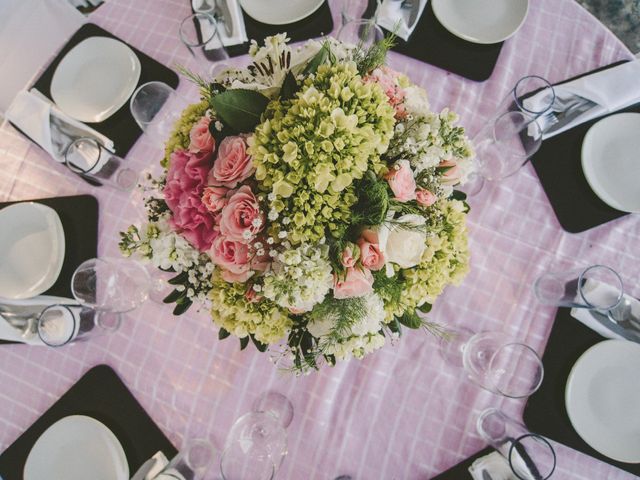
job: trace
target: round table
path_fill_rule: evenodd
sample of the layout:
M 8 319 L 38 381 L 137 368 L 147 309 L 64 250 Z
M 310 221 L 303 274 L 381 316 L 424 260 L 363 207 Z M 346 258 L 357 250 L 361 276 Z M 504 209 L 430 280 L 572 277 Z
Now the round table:
M 16 345 L 0 347 L 0 400 L 0 449 L 4 449 L 90 367 L 104 362 L 114 368 L 154 420 L 178 447 L 186 437 L 209 436 L 220 448 L 234 420 L 250 409 L 255 397 L 267 390 L 276 390 L 290 397 L 296 412 L 289 430 L 289 453 L 277 477 L 283 479 L 332 479 L 345 473 L 356 479 L 424 479 L 432 477 L 484 447 L 474 427 L 478 413 L 491 405 L 519 417 L 525 401 L 503 399 L 477 388 L 439 357 L 436 338 L 415 332 L 361 361 L 354 361 L 298 378 L 277 372 L 266 356 L 250 347 L 241 352 L 234 338 L 220 341 L 207 313 L 193 308 L 183 316 L 173 317 L 168 308 L 150 302 L 127 316 L 119 333 L 57 350 Z M 501 184 L 488 186 L 473 200 L 469 224 L 472 259 L 471 272 L 460 287 L 450 287 L 434 306 L 431 320 L 478 330 L 502 330 L 543 351 L 554 317 L 554 309 L 540 306 L 532 295 L 532 281 L 546 269 L 574 264 L 609 263 L 627 280 L 636 280 L 640 265 L 637 248 L 640 237 L 640 218 L 631 215 L 579 235 L 563 232 L 530 165 Z M 572 0 L 538 0 L 531 2 L 529 16 L 519 33 L 505 44 L 491 79 L 476 83 L 422 62 L 391 53 L 391 63 L 428 91 L 433 109 L 448 107 L 460 114 L 462 123 L 472 134 L 487 118 L 515 81 L 526 74 L 537 74 L 555 82 L 633 55 L 601 24 Z M 89 193 L 97 197 L 100 205 L 99 255 L 118 255 L 118 232 L 140 218 L 130 195 L 105 188 L 94 189 L 55 163 L 5 124 L 0 131 L 0 171 L 0 201 Z M 89 19 L 165 64 L 189 64 L 189 56 L 176 34 L 180 20 L 189 13 L 188 0 L 108 0 Z M 636 477 L 555 443 L 558 456 L 556 479 L 628 479 Z M 135 168 L 145 170 L 160 161 L 160 148 L 142 137 L 127 157 Z M 179 92 L 196 100 L 197 89 L 182 78 Z M 330 0 L 336 27 L 340 23 L 341 0 Z M 640 295 L 640 285 L 628 282 L 631 294 Z

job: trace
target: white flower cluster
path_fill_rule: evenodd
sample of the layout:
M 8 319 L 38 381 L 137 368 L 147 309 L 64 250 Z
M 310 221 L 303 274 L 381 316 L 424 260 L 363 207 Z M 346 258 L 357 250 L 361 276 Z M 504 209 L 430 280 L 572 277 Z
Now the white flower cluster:
M 276 256 L 270 270 L 264 276 L 262 294 L 280 306 L 299 313 L 310 311 L 314 306 L 322 301 L 333 285 L 333 278 L 331 265 L 328 258 L 328 247 L 321 245 L 302 244 L 296 248 L 290 248 Z
M 197 263 L 200 255 L 198 251 L 182 236 L 172 230 L 167 221 L 166 217 L 162 217 L 159 221 L 154 224 L 155 230 L 154 234 L 148 240 L 150 248 L 150 259 L 153 265 L 164 270 L 173 269 L 178 272 L 185 271 Z
M 344 360 L 351 357 L 360 358 L 382 347 L 385 343 L 385 337 L 379 333 L 384 323 L 385 318 L 384 303 L 377 294 L 370 294 L 365 297 L 365 313 L 360 320 L 351 325 L 349 332 L 339 332 L 339 338 L 336 338 L 334 329 L 337 322 L 335 316 L 329 315 L 319 320 L 311 321 L 307 324 L 308 331 L 319 340 L 320 348 L 325 355 L 335 355 L 337 360 Z

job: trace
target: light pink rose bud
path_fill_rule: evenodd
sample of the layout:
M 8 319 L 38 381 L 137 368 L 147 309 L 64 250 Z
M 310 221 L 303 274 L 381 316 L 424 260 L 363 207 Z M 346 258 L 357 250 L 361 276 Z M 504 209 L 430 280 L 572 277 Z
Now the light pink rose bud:
M 352 267 L 352 268 L 347 269 L 346 276 L 343 281 L 336 278 L 334 286 L 334 298 L 341 299 L 359 297 L 369 294 L 373 292 L 373 284 L 374 280 L 370 270 Z
M 189 151 L 196 153 L 204 152 L 207 153 L 213 152 L 215 148 L 215 140 L 209 130 L 210 119 L 206 114 L 193 126 L 189 134 L 190 138 Z
M 359 249 L 354 243 L 348 242 L 342 254 L 341 259 L 341 264 L 346 268 L 354 267 L 360 255 Z
M 428 190 L 424 189 L 418 189 L 416 192 L 416 199 L 419 204 L 423 206 L 428 207 L 432 205 L 436 202 L 437 198 L 433 193 Z
M 416 183 L 408 160 L 400 160 L 389 171 L 385 178 L 386 178 L 393 193 L 398 201 L 404 202 L 416 199 Z
M 202 201 L 206 208 L 212 213 L 216 213 L 223 209 L 227 205 L 228 201 L 227 195 L 228 189 L 221 187 L 208 186 L 204 189 L 202 197 Z
M 362 232 L 362 236 L 358 241 L 358 245 L 360 249 L 360 259 L 363 266 L 374 271 L 380 270 L 385 265 L 385 259 L 383 254 L 380 249 L 377 233 L 371 230 L 366 230 Z
M 209 176 L 209 185 L 224 186 L 228 188 L 236 188 L 237 185 L 251 176 L 255 170 L 250 157 L 246 150 L 247 146 L 244 137 L 240 136 L 228 136 L 220 144 L 218 150 L 218 154 Z
M 225 281 L 230 282 L 244 282 L 250 278 L 254 273 L 250 268 L 250 261 L 249 248 L 246 244 L 228 239 L 223 235 L 219 235 L 214 241 L 209 253 L 212 262 L 223 269 L 222 276 Z
M 228 202 L 222 210 L 219 223 L 220 227 L 220 232 L 232 240 L 247 243 L 259 232 L 264 228 L 265 222 L 264 215 L 261 211 L 258 201 L 248 185 L 244 185 L 237 190 L 228 200 Z
M 459 183 L 462 175 L 462 171 L 454 159 L 449 159 L 451 160 L 441 161 L 438 167 L 449 167 L 444 173 L 441 178 L 441 183 L 445 185 L 455 185 Z

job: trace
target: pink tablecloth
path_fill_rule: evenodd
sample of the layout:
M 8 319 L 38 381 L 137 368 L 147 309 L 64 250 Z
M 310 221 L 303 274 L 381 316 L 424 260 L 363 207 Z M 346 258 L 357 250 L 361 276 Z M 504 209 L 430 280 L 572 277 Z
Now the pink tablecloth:
M 127 318 L 121 331 L 111 337 L 58 350 L 17 346 L 0 346 L 0 450 L 5 448 L 88 369 L 101 362 L 113 366 L 156 422 L 178 446 L 188 436 L 209 435 L 220 448 L 233 420 L 248 410 L 255 397 L 269 388 L 284 392 L 293 402 L 296 415 L 289 429 L 290 451 L 277 478 L 286 479 L 331 479 L 343 473 L 357 479 L 427 479 L 444 470 L 484 446 L 475 431 L 477 413 L 488 406 L 498 406 L 518 416 L 523 406 L 523 401 L 503 400 L 468 383 L 460 371 L 448 367 L 437 354 L 437 342 L 426 334 L 414 332 L 361 362 L 355 361 L 299 379 L 276 372 L 265 356 L 250 348 L 240 353 L 237 341 L 228 339 L 221 343 L 205 311 L 173 318 L 168 311 L 150 302 Z M 471 228 L 472 271 L 461 287 L 450 288 L 434 307 L 432 319 L 452 326 L 504 330 L 543 351 L 555 311 L 538 305 L 532 295 L 531 282 L 540 272 L 555 265 L 607 263 L 619 270 L 634 294 L 638 295 L 640 220 L 632 215 L 582 234 L 572 235 L 562 231 L 530 166 L 499 186 L 490 186 L 472 202 Z M 555 81 L 632 56 L 614 36 L 572 0 L 539 0 L 532 2 L 528 18 L 521 31 L 505 45 L 491 80 L 478 84 L 429 65 L 394 54 L 390 61 L 428 91 L 434 108 L 452 107 L 471 132 L 475 131 L 518 78 L 526 74 L 538 74 Z M 96 190 L 74 177 L 5 125 L 0 131 L 0 200 L 12 200 L 92 192 L 100 201 L 100 255 L 117 254 L 117 232 L 139 217 L 131 197 L 105 188 Z M 179 21 L 189 12 L 187 0 L 109 0 L 90 19 L 166 64 L 188 63 L 187 53 L 175 37 Z M 557 479 L 630 479 L 631 475 L 558 445 Z M 157 163 L 160 151 L 143 138 L 127 157 L 141 170 Z M 196 89 L 183 80 L 180 91 L 195 98 Z M 341 1 L 330 0 L 338 26 Z

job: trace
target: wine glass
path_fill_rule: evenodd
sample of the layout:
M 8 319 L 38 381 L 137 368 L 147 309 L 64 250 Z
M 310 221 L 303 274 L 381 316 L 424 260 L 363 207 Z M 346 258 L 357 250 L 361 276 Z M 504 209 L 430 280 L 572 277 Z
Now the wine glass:
M 80 138 L 75 140 L 69 145 L 65 151 L 64 157 L 65 165 L 72 171 L 77 174 L 97 181 L 101 184 L 111 186 L 120 190 L 127 191 L 134 188 L 138 179 L 138 174 L 133 170 L 123 166 L 124 160 L 105 148 L 93 138 Z
M 104 258 L 94 258 L 83 262 L 74 272 L 71 282 L 72 294 L 79 303 L 97 310 L 115 313 L 123 313 L 133 310 L 146 301 L 155 285 L 146 269 L 137 262 L 126 259 Z
M 471 380 L 481 387 L 493 393 L 512 398 L 524 398 L 535 392 L 542 383 L 544 370 L 540 357 L 530 346 L 515 341 L 500 332 L 484 332 L 476 333 L 468 329 L 461 329 L 454 331 L 452 339 L 441 339 L 440 352 L 444 359 L 450 364 L 464 369 Z
M 46 345 L 52 347 L 60 347 L 73 342 L 84 341 L 94 337 L 112 333 L 118 330 L 121 324 L 121 318 L 120 314 L 108 312 L 102 312 L 76 305 L 64 304 L 53 304 L 43 309 L 36 322 L 36 331 L 41 341 Z
M 154 480 L 202 480 L 209 468 L 213 465 L 214 459 L 214 450 L 213 446 L 209 441 L 202 439 L 194 439 L 187 442 L 185 446 L 154 478 Z
M 256 399 L 252 407 L 253 412 L 264 412 L 269 413 L 278 419 L 282 427 L 286 429 L 290 424 L 293 418 L 294 412 L 293 406 L 286 396 L 274 391 L 270 391 L 265 393 Z
M 357 20 L 350 20 L 343 24 L 337 34 L 337 39 L 348 44 L 355 45 L 362 49 L 366 50 L 376 43 L 380 41 L 384 38 L 384 33 L 380 27 L 371 19 L 359 19 Z
M 179 28 L 179 37 L 182 43 L 187 49 L 195 61 L 194 66 L 196 73 L 204 75 L 209 75 L 216 62 L 227 60 L 229 56 L 224 46 L 220 33 L 220 22 L 209 11 L 192 14 L 183 19 Z
M 220 463 L 220 469 L 223 480 L 272 480 L 282 461 L 287 452 L 286 432 L 277 416 L 267 412 L 250 412 L 239 418 L 232 427 L 226 440 Z
M 477 430 L 481 437 L 500 453 L 508 462 L 513 473 L 521 480 L 545 480 L 551 477 L 555 469 L 556 463 L 556 454 L 550 443 L 543 437 L 537 434 L 529 432 L 524 425 L 496 409 L 490 408 L 481 413 L 476 424 Z
M 553 106 L 556 99 L 555 91 L 552 85 L 543 77 L 536 75 L 529 75 L 519 79 L 503 100 L 499 105 L 494 116 L 496 118 L 507 112 L 514 111 L 520 111 L 536 118 L 548 112 Z
M 168 85 L 159 81 L 151 81 L 138 87 L 131 96 L 129 104 L 132 116 L 143 132 L 159 144 L 163 144 L 169 137 L 176 123 L 179 119 L 188 102 L 178 94 Z
M 520 111 L 507 111 L 488 123 L 471 139 L 476 153 L 475 170 L 470 176 L 463 189 L 468 195 L 474 195 L 480 192 L 486 181 L 497 181 L 508 177 L 517 172 L 540 147 L 542 142 L 542 131 L 534 116 Z

